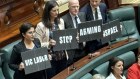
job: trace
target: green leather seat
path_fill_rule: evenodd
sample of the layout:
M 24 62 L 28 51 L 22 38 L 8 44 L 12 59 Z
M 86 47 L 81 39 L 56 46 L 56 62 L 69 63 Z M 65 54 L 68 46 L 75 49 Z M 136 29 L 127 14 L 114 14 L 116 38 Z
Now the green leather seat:
M 126 77 L 127 71 L 127 70 L 134 62 L 135 64 L 135 57 L 134 52 L 130 51 L 125 53 L 124 53 L 118 56 L 120 58 L 124 60 L 124 74 Z M 96 73 L 101 74 L 106 77 L 108 76 L 108 72 L 111 72 L 109 71 L 108 71 L 109 61 L 106 61 L 106 62 L 98 66 L 93 70 L 93 74 L 98 74 Z M 129 62 L 128 63 L 128 61 L 129 61 Z
M 111 20 L 119 19 L 122 25 L 122 37 L 121 37 L 117 39 L 118 41 L 121 40 L 129 38 L 134 38 L 139 39 L 139 34 L 136 26 L 135 19 L 135 12 L 133 7 L 131 6 L 124 6 L 126 7 L 122 7 L 117 9 L 111 10 L 108 12 L 109 18 Z
M 1 55 L 0 59 L 0 79 L 5 79 L 4 75 L 3 74 L 2 68 L 3 64 L 3 59 L 1 57 L 4 55 Z M 0 53 L 1 54 L 1 51 Z
M 5 79 L 13 79 L 13 77 L 14 71 L 10 69 L 8 64 L 10 59 L 11 54 L 13 49 L 13 46 L 19 42 L 21 40 L 16 40 L 18 41 L 12 42 L 12 43 L 7 45 L 0 50 L 0 52 L 4 53 L 3 56 L 3 61 L 2 70 L 5 77 Z M 0 77 L 0 79 L 1 79 L 1 78 Z

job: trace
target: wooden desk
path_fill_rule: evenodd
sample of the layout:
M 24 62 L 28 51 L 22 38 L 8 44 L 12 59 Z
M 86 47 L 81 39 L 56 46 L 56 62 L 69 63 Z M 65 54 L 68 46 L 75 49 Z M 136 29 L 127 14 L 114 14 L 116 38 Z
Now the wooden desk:
M 102 55 L 103 54 L 104 54 L 108 52 L 121 46 L 127 44 L 131 42 L 136 41 L 136 39 L 131 39 L 128 41 L 129 40 L 124 40 L 116 43 L 111 46 L 112 48 L 109 49 L 109 46 L 104 47 L 98 50 L 100 53 L 101 51 L 101 55 L 98 56 L 92 57 L 90 60 L 88 55 L 84 57 L 78 61 L 74 63 L 74 64 L 76 68 L 74 71 L 69 70 L 72 68 L 72 65 L 67 68 L 52 78 L 53 79 L 65 79 L 76 71 L 78 70 L 93 60 L 98 57 Z

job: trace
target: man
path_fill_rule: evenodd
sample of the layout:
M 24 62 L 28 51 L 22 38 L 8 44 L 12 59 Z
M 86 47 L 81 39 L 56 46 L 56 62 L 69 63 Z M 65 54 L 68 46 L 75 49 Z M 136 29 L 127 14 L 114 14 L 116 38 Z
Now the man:
M 70 13 L 68 13 L 62 17 L 64 20 L 66 30 L 67 29 L 73 28 L 77 28 L 79 26 L 76 24 L 83 22 L 87 21 L 86 20 L 84 12 L 80 12 L 79 14 L 79 1 L 77 0 L 69 0 L 68 2 L 69 12 Z M 83 46 L 81 42 L 80 44 L 79 47 L 80 45 L 79 49 L 71 50 L 67 50 L 69 58 L 69 60 L 68 64 L 72 64 L 73 62 L 73 58 L 77 60 L 86 55 L 85 54 L 83 51 Z
M 107 16 L 106 11 L 107 13 L 107 8 L 105 4 L 100 2 L 102 1 L 100 0 L 89 0 L 90 2 L 82 8 L 81 9 L 80 11 L 83 12 L 85 12 L 86 15 L 86 19 L 87 21 L 96 20 L 102 19 L 103 23 L 106 23 L 107 21 Z M 103 46 L 100 40 L 91 40 L 93 41 L 88 41 L 86 44 L 86 46 L 87 52 L 92 53 L 94 54 L 91 55 L 95 56 L 100 54 L 100 52 L 95 52 L 97 50 L 104 46 L 104 44 Z M 93 53 L 94 51 L 95 53 Z
M 83 12 L 85 12 L 86 16 L 86 20 L 89 21 L 93 20 L 102 19 L 104 24 L 105 22 L 106 24 L 107 18 L 107 9 L 106 4 L 102 3 L 101 4 L 101 0 L 89 0 L 90 2 L 90 3 L 86 5 L 82 8 L 81 9 L 80 11 Z M 97 14 L 98 18 L 94 18 L 97 16 L 95 15 L 96 13 L 97 10 Z

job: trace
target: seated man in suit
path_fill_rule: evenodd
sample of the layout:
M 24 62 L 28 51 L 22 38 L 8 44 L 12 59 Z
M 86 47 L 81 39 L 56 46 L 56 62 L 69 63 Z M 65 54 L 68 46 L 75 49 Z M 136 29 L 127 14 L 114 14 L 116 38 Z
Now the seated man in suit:
M 62 17 L 64 21 L 65 27 L 65 29 L 76 28 L 78 27 L 78 23 L 85 22 L 86 19 L 85 16 L 84 12 L 79 12 L 79 1 L 77 0 L 69 0 L 68 2 L 69 12 L 65 15 Z M 71 50 L 67 50 L 69 58 L 69 63 L 67 64 L 72 64 L 73 60 L 73 58 L 76 60 L 80 59 L 81 57 L 85 56 L 85 54 L 83 50 L 83 44 L 81 43 L 80 42 L 79 49 Z
M 79 10 L 82 12 L 85 12 L 86 16 L 86 21 L 88 21 L 102 19 L 103 23 L 106 23 L 107 19 L 107 13 L 106 15 L 107 9 L 107 8 L 105 4 L 100 2 L 102 1 L 100 0 L 89 0 L 90 2 Z M 104 44 L 103 46 L 100 40 L 91 40 L 93 41 L 89 41 L 86 43 L 86 47 L 85 47 L 87 51 L 85 52 L 92 53 L 94 54 L 91 55 L 96 56 L 94 55 L 98 55 L 101 53 L 99 52 L 95 52 L 97 50 L 104 46 Z M 95 53 L 93 53 L 94 51 Z

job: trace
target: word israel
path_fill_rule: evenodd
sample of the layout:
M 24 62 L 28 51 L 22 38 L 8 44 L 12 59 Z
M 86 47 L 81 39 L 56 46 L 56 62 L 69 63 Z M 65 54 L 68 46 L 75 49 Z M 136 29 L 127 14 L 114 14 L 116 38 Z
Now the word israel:
M 29 66 L 35 64 L 41 63 L 47 61 L 48 61 L 48 59 L 47 55 L 42 55 L 44 56 L 39 56 L 32 59 L 29 59 L 25 60 L 25 66 Z
M 110 36 L 108 35 L 114 34 L 118 32 L 117 26 L 115 26 L 113 27 L 103 31 L 103 37 Z
M 91 27 L 80 29 L 80 36 L 82 36 L 92 34 L 96 33 L 101 32 L 101 26 L 93 26 L 95 27 Z
M 72 39 L 72 36 L 63 36 L 59 37 L 59 42 L 60 44 L 67 43 L 71 43 Z

